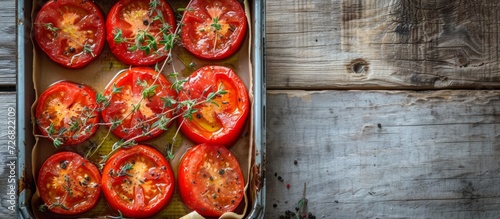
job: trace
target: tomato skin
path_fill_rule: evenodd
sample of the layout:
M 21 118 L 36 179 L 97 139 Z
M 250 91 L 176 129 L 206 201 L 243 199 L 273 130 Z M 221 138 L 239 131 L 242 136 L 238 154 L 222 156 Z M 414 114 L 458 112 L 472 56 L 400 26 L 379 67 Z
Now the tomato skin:
M 99 121 L 99 113 L 95 109 L 97 108 L 96 97 L 96 92 L 89 86 L 66 81 L 61 81 L 52 85 L 43 92 L 38 99 L 35 111 L 36 122 L 41 133 L 45 136 L 50 135 L 47 131 L 52 123 L 55 132 L 51 135 L 58 135 L 62 129 L 66 129 L 61 136 L 57 136 L 62 140 L 63 146 L 74 145 L 84 142 L 92 136 L 97 130 L 98 126 L 96 125 Z M 79 130 L 73 130 L 70 126 L 74 123 L 78 124 Z M 82 115 L 87 115 L 86 120 L 82 119 Z
M 156 37 L 157 42 L 164 39 L 160 31 L 161 25 L 161 21 L 153 21 L 152 17 L 159 15 L 154 11 L 151 17 L 147 13 L 149 6 L 150 0 L 120 0 L 110 10 L 106 21 L 107 41 L 112 53 L 114 54 L 117 59 L 126 64 L 137 66 L 145 66 L 152 65 L 166 58 L 167 54 L 164 50 L 164 46 L 158 45 L 158 48 L 154 54 L 152 50 L 149 54 L 137 48 L 135 51 L 130 51 L 128 43 L 117 43 L 115 40 L 116 28 L 122 30 L 123 36 L 130 39 L 135 39 L 138 30 L 144 31 L 149 24 L 150 28 L 147 32 Z M 160 2 L 160 10 L 166 22 L 170 27 L 169 33 L 172 33 L 176 25 L 174 13 L 168 3 L 164 0 L 156 0 Z M 133 17 L 138 15 L 136 14 L 144 12 L 138 17 Z M 146 26 L 144 21 L 148 20 Z
M 178 177 L 178 185 L 180 194 L 184 204 L 189 208 L 196 211 L 203 216 L 208 217 L 218 217 L 227 212 L 231 212 L 235 210 L 243 199 L 244 194 L 244 178 L 240 167 L 234 155 L 228 149 L 223 146 L 217 145 L 200 144 L 189 149 L 184 155 L 179 164 Z
M 40 170 L 37 183 L 37 189 L 43 201 L 50 211 L 59 214 L 78 214 L 89 210 L 95 206 L 100 198 L 101 190 L 101 177 L 98 168 L 92 163 L 76 153 L 70 152 L 60 152 L 51 156 L 45 161 Z M 64 207 L 56 205 L 61 203 Z
M 102 181 L 104 195 L 108 203 L 112 209 L 119 210 L 125 217 L 150 217 L 162 210 L 169 203 L 174 191 L 174 175 L 169 163 L 162 154 L 155 149 L 144 145 L 138 145 L 128 148 L 123 148 L 119 150 L 109 158 L 104 167 Z M 132 165 L 126 172 L 121 171 L 125 166 Z
M 244 40 L 247 30 L 247 22 L 244 10 L 238 1 L 234 0 L 193 0 L 187 8 L 184 15 L 183 24 L 181 32 L 182 37 L 181 39 L 184 47 L 194 55 L 202 59 L 217 60 L 226 58 L 234 54 L 239 48 Z M 211 24 L 214 24 L 214 18 L 218 19 L 217 23 L 221 25 L 219 30 L 217 30 L 217 40 L 215 39 L 214 28 Z
M 179 102 L 190 99 L 205 100 L 210 92 L 216 92 L 220 84 L 227 93 L 213 99 L 216 104 L 210 103 L 206 103 L 193 107 L 198 111 L 193 114 L 192 119 L 184 118 L 183 116 L 179 117 L 180 129 L 188 138 L 197 143 L 205 143 L 229 146 L 237 140 L 243 128 L 249 113 L 249 103 L 248 94 L 244 84 L 234 71 L 230 68 L 222 66 L 205 66 L 194 72 L 183 85 L 183 91 L 179 95 Z
M 104 48 L 105 42 L 105 34 L 104 17 L 101 11 L 92 1 L 72 0 L 49 0 L 41 9 L 38 13 L 35 20 L 34 31 L 35 40 L 41 49 L 48 55 L 50 59 L 64 67 L 71 68 L 82 68 L 97 58 Z M 88 48 L 93 52 L 84 52 L 84 45 L 88 45 Z
M 162 98 L 171 97 L 175 100 L 177 93 L 171 87 L 171 83 L 162 75 L 150 68 L 146 67 L 135 67 L 126 70 L 113 79 L 107 87 L 103 96 L 111 97 L 109 106 L 102 110 L 102 115 L 104 122 L 109 123 L 114 120 L 123 119 L 123 122 L 111 131 L 117 136 L 124 139 L 136 138 L 135 141 L 143 141 L 151 139 L 161 134 L 165 130 L 158 129 L 152 130 L 153 125 L 159 118 L 157 116 L 163 112 L 169 111 L 166 115 L 167 118 L 172 118 L 172 110 L 166 107 Z M 155 90 L 155 95 L 144 99 L 142 92 L 145 88 L 139 83 L 146 82 L 148 86 L 153 84 L 157 86 Z M 142 104 L 137 111 L 130 113 L 139 102 Z M 113 94 L 114 87 L 118 87 L 122 90 Z M 149 130 L 153 131 L 147 135 L 140 136 Z M 154 77 L 159 74 L 158 78 L 155 83 Z

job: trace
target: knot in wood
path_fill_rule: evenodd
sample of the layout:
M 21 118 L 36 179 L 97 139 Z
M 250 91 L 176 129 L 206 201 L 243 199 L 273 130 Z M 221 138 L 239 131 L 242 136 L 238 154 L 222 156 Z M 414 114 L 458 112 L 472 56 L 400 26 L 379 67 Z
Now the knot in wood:
M 360 58 L 350 61 L 352 62 L 348 65 L 348 71 L 350 71 L 352 73 L 360 74 L 364 73 L 368 71 L 369 64 L 364 59 Z

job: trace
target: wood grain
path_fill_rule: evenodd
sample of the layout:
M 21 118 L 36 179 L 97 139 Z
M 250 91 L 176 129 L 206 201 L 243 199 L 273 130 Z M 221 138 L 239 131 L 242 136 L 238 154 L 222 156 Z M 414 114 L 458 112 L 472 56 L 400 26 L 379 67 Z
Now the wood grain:
M 293 211 L 302 194 L 302 184 L 307 181 L 309 210 L 319 218 L 433 218 L 494 218 L 500 216 L 500 140 L 500 91 L 490 89 L 500 88 L 499 12 L 500 2 L 493 0 L 459 1 L 443 0 L 383 0 L 379 1 L 357 0 L 286 0 L 278 1 L 266 0 L 267 85 L 270 90 L 267 97 L 267 138 L 266 167 L 267 195 L 266 218 L 278 218 L 287 210 Z M 0 31 L 4 36 L 0 38 L 0 85 L 11 85 L 15 83 L 15 0 L 0 0 Z M 412 91 L 305 91 L 289 89 L 320 90 L 325 89 L 447 89 L 466 88 L 470 90 Z M 0 93 L 0 121 L 5 121 L 8 106 L 15 106 L 14 93 Z M 8 215 L 7 182 L 0 179 L 1 214 Z M 6 141 L 6 126 L 0 126 L 0 140 Z M 8 177 L 7 166 L 0 169 L 0 178 Z M 5 160 L 6 151 L 0 149 L 0 160 Z
M 16 212 L 8 209 L 10 208 L 14 210 L 16 209 L 16 205 L 12 205 L 10 194 L 8 194 L 11 190 L 11 186 L 14 186 L 14 197 L 16 197 L 17 187 L 16 183 L 8 180 L 14 176 L 13 180 L 16 179 L 15 175 L 11 175 L 17 171 L 15 169 L 13 173 L 10 168 L 13 165 L 6 165 L 12 162 L 17 163 L 16 157 L 17 151 L 14 150 L 14 154 L 9 154 L 9 150 L 8 146 L 15 146 L 8 143 L 9 139 L 9 130 L 11 130 L 10 133 L 12 133 L 13 124 L 8 122 L 9 120 L 11 121 L 16 117 L 9 116 L 9 112 L 8 108 L 16 108 L 16 94 L 13 92 L 0 92 L 0 102 L 2 103 L 0 106 L 0 175 L 0 198 L 1 202 L 0 211 L 0 218 L 15 218 Z M 17 167 L 14 165 L 16 169 Z
M 271 89 L 429 89 L 456 88 L 500 88 L 499 15 L 500 2 L 495 0 L 458 1 L 448 0 L 400 0 L 384 0 L 380 1 L 358 0 L 354 1 L 342 0 L 319 1 L 305 0 L 285 0 L 281 1 L 266 1 L 266 22 L 267 86 Z
M 436 218 L 496 218 L 500 213 L 500 191 L 497 186 L 500 178 L 500 91 L 409 91 L 267 91 L 267 159 L 266 163 L 267 191 L 266 218 L 278 218 L 288 210 L 293 211 L 302 194 L 303 183 L 307 181 L 307 195 L 309 199 L 309 210 L 319 218 L 376 218 Z M 278 177 L 282 177 L 284 181 L 280 182 Z
M 17 49 L 16 45 L 16 22 L 15 18 L 16 10 L 16 5 L 15 1 L 11 0 L 0 0 L 0 44 L 0 86 L 11 86 L 15 85 L 16 79 L 16 60 L 17 58 L 16 53 Z

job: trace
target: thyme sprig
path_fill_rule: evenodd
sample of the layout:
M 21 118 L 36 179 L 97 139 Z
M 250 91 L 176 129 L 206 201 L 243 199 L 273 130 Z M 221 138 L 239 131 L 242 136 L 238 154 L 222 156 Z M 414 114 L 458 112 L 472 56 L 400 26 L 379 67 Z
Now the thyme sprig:
M 38 207 L 38 210 L 41 212 L 45 212 L 49 209 L 55 208 L 58 207 L 62 208 L 64 210 L 71 210 L 63 204 L 62 204 L 59 202 L 55 202 L 50 205 L 44 204 L 43 204 Z
M 161 2 L 157 0 L 151 0 L 149 3 L 148 18 L 144 19 L 143 23 L 146 27 L 144 29 L 138 30 L 135 36 L 129 37 L 125 37 L 122 29 L 116 28 L 113 30 L 114 36 L 113 38 L 115 43 L 119 44 L 124 43 L 128 45 L 128 50 L 132 52 L 139 50 L 144 52 L 148 56 L 152 54 L 163 55 L 170 55 L 169 50 L 174 46 L 172 38 L 175 38 L 175 32 L 171 32 L 172 27 L 166 21 L 160 8 Z M 156 22 L 159 22 L 160 27 L 156 33 L 151 33 L 151 25 Z
M 59 28 L 55 26 L 51 23 L 41 23 L 37 25 L 40 25 L 47 30 L 51 32 L 54 38 L 58 37 L 60 35 L 68 39 L 76 44 L 82 48 L 82 51 L 76 54 L 72 55 L 70 62 L 71 63 L 72 63 L 74 59 L 85 54 L 91 54 L 92 58 L 93 57 L 97 56 L 95 55 L 93 45 L 86 43 L 82 43 L 70 35 L 67 34 Z M 69 50 L 72 52 L 75 51 L 73 47 L 70 47 L 73 51 Z
M 34 135 L 37 137 L 46 138 L 50 139 L 53 143 L 53 145 L 57 148 L 63 145 L 67 139 L 67 138 L 71 138 L 76 139 L 82 135 L 90 133 L 94 126 L 92 123 L 88 123 L 88 120 L 95 118 L 95 112 L 103 109 L 103 107 L 94 106 L 96 107 L 91 108 L 84 106 L 80 112 L 80 114 L 76 116 L 70 118 L 69 124 L 69 128 L 63 127 L 57 130 L 54 123 L 50 123 L 49 126 L 43 128 L 47 135 Z M 74 133 L 70 136 L 66 136 L 68 132 Z
M 43 23 L 42 26 L 46 29 L 50 31 L 51 31 L 54 36 L 54 38 L 58 36 L 58 31 L 59 33 L 60 28 L 56 27 L 51 23 Z
M 133 165 L 135 165 L 131 163 L 127 163 L 121 167 L 119 172 L 117 173 L 117 177 L 129 176 L 133 176 L 129 173 L 127 172 L 132 169 L 133 169 Z
M 219 17 L 215 17 L 212 19 L 213 23 L 211 25 L 212 28 L 213 26 L 214 30 L 214 31 L 218 31 L 222 30 L 222 27 L 220 23 L 219 22 Z
M 177 101 L 170 98 L 172 97 L 163 98 L 165 108 L 162 112 L 158 114 L 154 117 L 144 120 L 142 124 L 147 123 L 153 122 L 152 126 L 145 132 L 141 134 L 126 140 L 123 139 L 113 144 L 111 152 L 108 154 L 101 157 L 102 158 L 100 164 L 103 165 L 109 158 L 112 154 L 121 148 L 133 146 L 137 144 L 136 141 L 137 139 L 142 137 L 147 136 L 159 130 L 168 130 L 168 124 L 172 121 L 177 119 L 181 116 L 190 120 L 194 119 L 192 115 L 198 111 L 195 107 L 206 103 L 215 103 L 214 99 L 219 96 L 227 93 L 222 86 L 219 86 L 217 91 L 209 93 L 205 99 L 203 99 L 203 96 L 197 99 L 193 99 L 184 101 Z M 173 143 L 168 145 L 167 150 L 167 158 L 173 159 L 173 146 L 176 141 L 181 127 L 184 123 L 184 121 L 179 124 L 179 125 L 172 139 Z M 167 115 L 176 112 L 177 112 L 172 118 L 168 118 Z M 169 108 L 166 110 L 168 106 L 172 106 L 174 104 L 178 104 L 173 108 Z M 138 124 L 130 129 L 136 128 L 141 124 Z M 99 148 L 96 148 L 92 154 L 93 155 Z M 152 121 L 157 120 L 154 122 Z
M 214 17 L 212 20 L 212 22 L 211 27 L 213 28 L 214 36 L 214 43 L 213 50 L 215 54 L 217 44 L 217 40 L 219 31 L 222 30 L 222 27 L 220 23 L 219 22 L 219 17 Z
M 69 176 L 70 175 L 65 175 L 65 185 L 63 185 L 64 189 L 65 189 L 66 193 L 68 193 L 71 199 L 73 196 L 73 191 L 71 187 L 71 182 Z
M 45 203 L 37 207 L 40 212 L 45 212 L 49 209 L 56 208 L 58 207 L 64 210 L 69 210 L 71 209 L 67 206 L 66 206 L 63 204 L 68 196 L 71 198 L 73 197 L 73 192 L 71 188 L 71 184 L 70 179 L 68 175 L 65 175 L 65 183 L 63 186 L 63 187 L 65 190 L 65 195 L 60 199 L 55 202 L 51 203 L 53 204 L 48 205 Z

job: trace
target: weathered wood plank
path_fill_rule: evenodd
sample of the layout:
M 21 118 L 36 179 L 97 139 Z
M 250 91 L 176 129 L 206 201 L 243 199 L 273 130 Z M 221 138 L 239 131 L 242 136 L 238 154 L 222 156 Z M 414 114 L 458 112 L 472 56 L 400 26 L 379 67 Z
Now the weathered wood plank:
M 17 161 L 16 154 L 17 156 L 16 146 L 9 142 L 11 139 L 16 127 L 13 122 L 16 119 L 15 114 L 8 108 L 15 109 L 16 105 L 16 94 L 13 92 L 0 92 L 0 115 L 0 189 L 0 218 L 15 218 L 16 212 L 11 210 L 16 210 L 17 186 L 16 169 L 10 169 L 12 168 L 16 168 Z M 10 154 L 11 151 L 15 153 Z
M 410 218 L 416 216 L 423 218 L 494 218 L 500 215 L 500 191 L 497 186 L 500 178 L 500 91 L 341 91 L 310 92 L 302 91 L 267 91 L 267 159 L 266 163 L 267 191 L 266 218 L 278 218 L 288 210 L 294 211 L 297 201 L 301 198 L 303 182 L 307 182 L 307 192 L 309 200 L 309 210 L 319 218 L 370 218 Z M 275 174 L 285 179 L 281 183 Z M 291 188 L 287 189 L 285 184 L 290 184 Z
M 321 1 L 301 0 L 284 0 L 282 1 L 266 1 L 267 10 L 266 21 L 267 86 L 272 89 L 357 89 L 392 89 L 469 88 L 500 87 L 500 59 L 499 40 L 500 1 L 494 0 L 460 1 L 444 0 L 440 1 L 428 0 L 419 1 L 407 0 L 388 0 L 378 1 L 360 0 L 356 1 L 340 0 Z
M 11 86 L 15 85 L 16 79 L 16 58 L 17 60 L 16 52 L 17 50 L 16 45 L 16 22 L 15 18 L 16 10 L 16 5 L 15 1 L 11 0 L 0 0 L 0 46 L 0 86 L 4 85 L 6 86 L 10 85 Z

